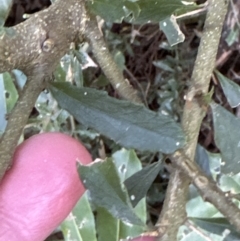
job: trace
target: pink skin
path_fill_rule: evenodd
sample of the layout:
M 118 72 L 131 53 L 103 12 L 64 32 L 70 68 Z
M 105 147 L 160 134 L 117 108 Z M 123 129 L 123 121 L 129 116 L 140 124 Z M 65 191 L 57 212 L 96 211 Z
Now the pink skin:
M 77 160 L 84 164 L 89 164 L 92 160 L 90 155 L 83 145 L 76 140 L 66 135 L 59 133 L 45 133 L 43 134 L 35 135 L 18 146 L 14 155 L 12 168 L 6 174 L 0 184 L 0 240 L 5 241 L 42 241 L 65 219 L 76 203 L 83 194 L 85 190 L 78 176 L 76 165 Z

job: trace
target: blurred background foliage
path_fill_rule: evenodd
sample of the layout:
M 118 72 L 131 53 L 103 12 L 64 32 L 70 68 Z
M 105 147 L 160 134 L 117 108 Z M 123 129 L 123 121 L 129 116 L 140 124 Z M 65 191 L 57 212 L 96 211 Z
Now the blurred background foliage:
M 190 84 L 190 79 L 202 32 L 206 13 L 206 5 L 205 1 L 156 0 L 144 1 L 97 0 L 88 2 L 89 9 L 98 16 L 98 22 L 111 54 L 126 78 L 139 93 L 146 107 L 153 111 L 173 118 L 176 122 L 180 122 L 181 118 L 185 92 Z M 123 149 L 120 145 L 93 129 L 88 127 L 75 119 L 68 111 L 61 109 L 49 90 L 45 90 L 39 97 L 26 126 L 21 141 L 28 138 L 34 134 L 42 132 L 57 131 L 67 133 L 83 142 L 94 158 L 109 159 L 117 171 L 113 176 L 104 178 L 108 184 L 114 179 L 119 179 L 119 183 L 125 182 L 128 192 L 122 187 L 112 186 L 126 198 L 124 204 L 116 201 L 116 206 L 124 205 L 125 209 L 121 213 L 117 211 L 111 215 L 107 210 L 108 205 L 110 209 L 113 204 L 109 201 L 104 208 L 89 202 L 85 195 L 79 202 L 71 214 L 56 232 L 47 240 L 76 240 L 83 241 L 96 240 L 96 232 L 99 240 L 117 240 L 138 235 L 147 230 L 146 226 L 128 224 L 125 219 L 130 209 L 144 223 L 153 229 L 161 210 L 168 181 L 168 173 L 162 164 L 157 166 L 157 173 L 152 173 L 156 166 L 146 169 L 159 161 L 166 160 L 166 156 L 159 152 L 153 153 L 149 151 L 132 150 Z M 239 200 L 239 171 L 232 173 L 236 168 L 236 163 L 224 170 L 221 165 L 222 159 L 222 153 L 229 153 L 223 147 L 227 144 L 218 140 L 228 133 L 222 133 L 217 127 L 223 124 L 216 123 L 215 130 L 220 137 L 214 139 L 213 118 L 216 113 L 231 123 L 231 135 L 237 127 L 238 121 L 233 123 L 233 116 L 227 117 L 231 112 L 238 119 L 240 112 L 238 99 L 232 104 L 231 100 L 239 92 L 239 37 L 240 17 L 239 12 L 240 2 L 231 0 L 228 14 L 225 21 L 216 64 L 216 73 L 212 76 L 211 89 L 214 89 L 213 100 L 230 112 L 226 114 L 219 106 L 212 106 L 213 112 L 209 109 L 203 122 L 199 136 L 199 144 L 196 155 L 196 160 L 208 175 L 215 179 L 225 191 L 231 191 L 236 194 L 236 199 Z M 211 205 L 203 201 L 191 185 L 189 201 L 187 205 L 188 221 L 179 232 L 179 240 L 212 240 L 216 241 L 239 240 L 240 236 L 220 213 Z M 85 42 L 78 46 L 73 46 L 68 54 L 64 56 L 54 74 L 56 82 L 61 81 L 70 83 L 77 87 L 86 87 L 106 91 L 108 95 L 118 99 L 118 95 L 107 80 L 91 52 L 91 47 Z M 26 76 L 17 69 L 9 73 L 0 74 L 0 131 L 3 132 L 6 125 L 5 115 L 10 112 L 17 100 L 18 94 L 26 80 Z M 145 191 L 138 197 L 140 201 L 133 210 L 130 203 L 134 203 L 134 195 L 129 193 L 130 187 L 137 180 Z M 131 176 L 142 169 L 141 176 Z M 239 137 L 235 136 L 230 144 L 235 143 Z M 129 220 L 135 220 L 134 214 Z M 236 159 L 240 156 L 236 152 Z

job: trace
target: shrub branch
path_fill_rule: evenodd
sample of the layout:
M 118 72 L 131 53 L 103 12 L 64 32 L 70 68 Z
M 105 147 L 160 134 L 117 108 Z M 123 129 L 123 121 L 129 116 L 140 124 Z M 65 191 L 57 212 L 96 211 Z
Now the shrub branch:
M 78 43 L 82 41 L 84 37 L 88 38 L 93 47 L 93 51 L 100 65 L 121 97 L 125 98 L 134 102 L 141 103 L 136 93 L 128 82 L 124 80 L 123 76 L 114 62 L 103 40 L 96 23 L 86 12 L 84 0 L 59 0 L 45 10 L 33 15 L 29 19 L 22 23 L 11 28 L 5 28 L 3 33 L 0 37 L 0 72 L 10 71 L 14 69 L 22 70 L 29 78 L 24 90 L 9 118 L 6 130 L 1 139 L 0 148 L 0 181 L 10 163 L 16 146 L 22 131 L 27 122 L 30 113 L 40 92 L 47 84 L 45 80 L 52 76 L 52 74 L 61 58 L 69 49 L 70 44 L 73 42 Z
M 0 164 L 0 181 L 3 176 L 5 172 L 11 165 L 11 160 L 20 137 L 23 129 L 27 122 L 30 114 L 38 96 L 41 92 L 46 86 L 46 81 L 42 79 L 36 81 L 36 78 L 30 78 L 25 85 L 20 97 L 10 115 L 9 116 L 7 126 L 3 135 L 1 139 L 0 152 L 1 161 Z
M 142 102 L 137 93 L 129 83 L 128 80 L 124 79 L 122 72 L 117 65 L 114 60 L 108 49 L 108 48 L 98 27 L 96 19 L 94 16 L 91 16 L 86 25 L 85 31 L 85 35 L 88 39 L 88 40 L 91 45 L 93 53 L 99 64 L 101 68 L 112 85 L 113 87 L 119 94 L 123 98 L 129 100 L 135 103 L 142 104 Z
M 186 144 L 182 152 L 190 160 L 194 160 L 196 147 L 201 124 L 206 112 L 206 106 L 202 106 L 201 102 L 207 94 L 211 77 L 215 64 L 216 57 L 223 24 L 229 2 L 225 0 L 209 0 L 208 10 L 203 33 L 200 44 L 191 79 L 191 85 L 185 97 L 186 101 L 184 107 L 182 121 L 182 126 L 186 136 Z M 173 170 L 171 174 L 163 209 L 157 224 L 161 238 L 158 239 L 162 241 L 165 240 L 172 241 L 176 240 L 176 236 L 178 228 L 184 221 L 186 199 L 187 201 L 188 186 L 191 178 L 195 185 L 197 184 L 189 172 L 186 172 L 184 159 L 181 154 L 181 159 L 184 163 L 183 165 L 179 165 L 179 152 L 177 152 L 171 156 L 171 161 L 178 163 L 177 168 Z M 216 200 L 212 200 L 215 206 L 219 207 L 217 197 Z M 192 162 L 192 165 L 196 168 L 196 164 Z M 222 198 L 227 198 L 222 194 L 221 194 Z M 209 184 L 208 188 L 213 188 Z M 230 214 L 226 216 L 230 219 Z M 205 193 L 201 193 L 204 197 Z M 236 222 L 231 221 L 236 225 Z

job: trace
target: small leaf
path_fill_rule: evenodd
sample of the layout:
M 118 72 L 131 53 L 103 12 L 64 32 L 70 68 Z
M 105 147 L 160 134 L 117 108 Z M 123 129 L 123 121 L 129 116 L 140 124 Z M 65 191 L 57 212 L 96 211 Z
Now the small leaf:
M 126 9 L 126 7 L 123 1 L 121 0 L 110 0 L 112 1 L 106 0 L 96 0 L 92 1 L 87 1 L 89 9 L 96 15 L 98 15 L 102 17 L 105 20 L 109 22 L 119 22 L 119 23 L 124 19 L 122 18 L 126 17 L 124 9 Z
M 175 11 L 179 9 L 186 9 L 190 6 L 183 5 L 185 4 L 181 1 L 177 0 L 141 0 L 135 1 L 131 0 L 127 1 L 121 0 L 94 0 L 88 2 L 88 6 L 91 11 L 96 15 L 98 15 L 108 22 L 122 22 L 122 20 L 128 21 L 132 22 L 136 24 L 142 24 L 148 22 L 153 22 L 157 23 L 162 20 L 171 15 Z
M 114 54 L 114 60 L 118 66 L 121 71 L 122 71 L 126 68 L 125 65 L 125 58 L 122 52 L 120 51 L 116 51 Z
M 227 241 L 240 240 L 240 236 L 226 218 L 225 218 L 219 217 L 221 218 L 198 218 L 190 219 L 194 222 L 203 229 L 204 229 L 212 233 L 217 234 L 220 236 L 222 236 L 224 231 L 227 229 L 228 230 L 230 230 L 230 232 L 224 239 L 224 241 Z
M 106 209 L 102 208 L 97 208 L 96 213 L 98 240 L 101 241 L 110 240 L 115 241 L 119 241 L 119 240 L 127 237 L 131 237 L 139 235 L 145 231 L 145 227 L 140 226 L 136 225 L 129 225 L 124 223 L 120 220 L 113 217 Z M 125 179 L 141 169 L 141 161 L 137 158 L 136 153 L 132 150 L 121 149 L 113 154 L 113 161 L 115 165 L 122 183 Z M 146 214 L 146 201 L 144 198 L 134 209 L 134 212 L 145 224 L 147 219 Z
M 221 167 L 222 157 L 221 153 L 215 153 L 207 152 L 209 160 L 210 170 L 214 180 L 216 180 L 218 175 L 221 173 Z
M 80 199 L 72 211 L 69 215 L 64 221 L 61 225 L 61 228 L 64 235 L 65 241 L 69 240 L 69 241 L 73 240 L 80 241 L 97 241 L 96 236 L 95 223 L 93 214 L 86 193 L 80 198 Z
M 72 213 L 71 212 L 62 224 L 61 223 L 61 228 L 63 235 L 65 239 L 63 240 L 68 241 L 70 241 L 74 239 L 74 240 L 79 241 L 83 241 L 83 240 L 78 230 L 77 223 L 76 225 L 75 219 Z
M 153 61 L 153 65 L 159 68 L 164 71 L 173 73 L 175 71 L 170 65 L 168 61 L 169 60 L 164 59 L 166 60 L 159 60 Z
M 238 27 L 236 28 L 232 28 L 229 33 L 225 40 L 229 47 L 233 45 L 235 42 L 238 43 L 239 35 L 240 32 Z
M 207 236 L 208 240 L 201 234 L 198 233 L 202 231 L 196 232 L 195 231 L 189 232 L 189 229 L 187 233 L 188 234 L 184 234 L 182 239 L 180 240 L 183 241 L 209 241 L 210 237 L 211 239 L 211 241 L 223 241 L 220 239 L 221 240 L 217 239 L 218 240 L 214 239 L 213 239 L 212 235 L 209 233 L 205 234 L 207 233 L 204 233 L 205 236 Z
M 197 197 L 192 198 L 187 202 L 186 209 L 188 217 L 204 218 L 209 218 L 214 216 L 219 215 L 219 212 L 211 203 L 207 202 L 204 201 L 201 196 L 197 196 Z
M 240 119 L 236 117 L 232 114 L 219 105 L 212 103 L 211 106 L 213 114 L 214 130 L 214 136 L 215 142 L 217 146 L 220 150 L 222 155 L 223 160 L 222 161 L 222 165 L 221 169 L 223 173 L 228 174 L 235 174 L 240 172 L 240 167 L 239 163 L 240 157 L 240 138 L 239 131 L 235 131 L 240 129 Z
M 6 96 L 7 111 L 10 112 L 12 112 L 11 111 L 15 105 L 18 99 L 18 93 L 16 89 L 14 84 L 13 83 L 12 78 L 9 73 L 7 73 L 7 72 L 3 74 L 4 82 Z
M 136 173 L 143 168 L 140 160 L 138 158 L 134 150 L 127 150 L 123 148 L 122 149 L 116 152 L 112 155 L 113 161 L 115 165 L 121 180 L 121 182 L 123 182 L 129 177 Z M 119 227 L 119 237 L 121 238 L 132 237 L 139 235 L 145 231 L 144 227 L 141 227 L 136 225 L 132 225 L 130 226 L 121 222 L 120 223 L 118 227 Z M 134 209 L 134 213 L 141 219 L 143 223 L 146 223 L 147 219 L 146 208 L 146 200 L 147 199 L 143 198 Z M 130 196 L 130 201 L 132 197 L 134 196 Z
M 118 171 L 121 181 L 123 182 L 128 178 L 134 174 L 142 169 L 142 165 L 140 160 L 138 158 L 134 150 L 129 150 L 122 148 L 121 150 L 117 151 L 112 155 L 113 161 Z
M 96 212 L 96 222 L 98 237 L 98 241 L 104 241 L 108 240 L 115 241 L 119 241 L 119 225 L 120 221 L 112 216 L 105 208 L 97 207 Z
M 80 199 L 72 211 L 73 216 L 75 217 L 75 221 L 78 227 L 79 233 L 80 233 L 83 240 L 84 241 L 89 241 L 89 240 L 93 241 L 97 241 L 96 237 L 96 233 L 94 216 L 92 212 L 90 204 L 87 197 L 86 192 Z
M 167 17 L 167 18 L 161 21 L 160 22 L 160 28 L 164 33 L 167 38 L 168 41 L 171 46 L 173 46 L 184 41 L 185 40 L 185 36 L 184 35 L 180 29 L 177 23 L 176 18 L 172 15 L 171 17 Z
M 215 71 L 219 80 L 225 95 L 228 101 L 228 102 L 232 108 L 233 108 L 237 107 L 240 103 L 240 86 L 223 75 L 220 72 L 216 71 Z
M 235 194 L 239 194 L 240 192 L 240 182 L 239 177 L 240 179 L 239 173 L 233 176 L 221 175 L 219 182 L 220 186 L 221 186 L 221 190 L 224 192 L 230 192 Z
M 135 207 L 140 200 L 144 197 L 146 196 L 146 194 L 152 183 L 158 174 L 161 168 L 161 162 L 157 162 L 150 165 L 149 165 L 133 175 L 127 179 L 124 183 L 128 191 L 129 196 L 134 198 L 135 199 L 131 198 L 132 205 Z
M 199 145 L 197 145 L 195 156 L 195 160 L 196 162 L 204 172 L 207 176 L 212 177 L 211 171 L 210 168 L 210 163 L 208 154 L 206 150 L 206 149 Z
M 57 81 L 61 81 L 64 82 L 66 78 L 66 71 L 64 71 L 64 70 L 60 64 L 59 64 L 55 70 L 54 73 L 54 77 Z
M 183 132 L 179 125 L 170 117 L 156 113 L 140 105 L 134 104 L 128 101 L 118 100 L 109 96 L 104 92 L 88 88 L 77 88 L 66 83 L 55 83 L 51 85 L 51 90 L 53 95 L 56 99 L 61 107 L 73 115 L 78 121 L 87 126 L 93 128 L 122 146 L 129 148 L 133 148 L 141 150 L 146 150 L 154 152 L 160 151 L 164 153 L 172 153 L 184 145 L 185 140 Z
M 27 77 L 22 71 L 15 69 L 13 70 L 12 71 L 13 75 L 14 73 L 14 80 L 15 80 L 18 87 L 22 89 L 23 89 L 24 86 L 27 81 Z
M 110 212 L 113 216 L 125 222 L 142 226 L 143 224 L 141 220 L 135 215 L 127 195 L 125 188 L 121 182 L 116 170 L 115 166 L 111 160 L 106 161 L 99 161 L 92 164 L 88 166 L 83 166 L 79 165 L 78 168 L 79 175 L 85 187 L 89 190 L 89 194 L 92 202 L 98 206 L 104 208 Z
M 0 26 L 3 26 L 8 15 L 12 4 L 12 0 L 1 0 L 0 3 Z
M 148 22 L 153 22 L 157 23 L 172 15 L 177 9 L 186 8 L 188 7 L 181 2 L 183 1 L 175 0 L 147 0 L 149 1 L 144 0 L 140 0 L 136 2 L 139 6 L 140 10 L 141 10 L 139 15 L 135 21 L 133 22 L 135 23 L 142 24 Z

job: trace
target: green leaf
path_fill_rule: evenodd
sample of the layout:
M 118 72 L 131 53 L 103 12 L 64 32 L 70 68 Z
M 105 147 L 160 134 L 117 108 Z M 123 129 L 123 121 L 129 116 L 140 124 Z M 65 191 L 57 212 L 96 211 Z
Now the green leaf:
M 120 51 L 116 51 L 114 54 L 114 60 L 118 66 L 121 71 L 122 71 L 126 68 L 125 65 L 125 59 L 124 54 Z
M 135 23 L 142 24 L 148 22 L 153 22 L 157 23 L 163 20 L 168 17 L 170 17 L 171 14 L 178 9 L 182 8 L 186 8 L 186 5 L 183 4 L 182 1 L 176 0 L 147 0 L 149 1 L 144 0 L 140 0 L 136 2 L 139 6 L 140 10 L 141 10 L 139 15 L 135 21 L 133 22 Z
M 12 4 L 12 0 L 1 0 L 0 3 L 0 26 L 3 26 L 8 15 Z
M 236 28 L 232 28 L 229 33 L 225 40 L 228 45 L 228 46 L 232 46 L 236 41 L 238 43 L 239 34 L 240 32 L 238 27 Z
M 173 16 L 169 17 L 167 17 L 167 18 L 161 21 L 160 22 L 160 28 L 164 33 L 167 38 L 168 41 L 171 46 L 173 46 L 184 41 L 185 40 L 185 36 L 184 35 L 180 29 L 178 25 L 175 17 Z
M 222 158 L 221 153 L 215 153 L 207 152 L 209 161 L 210 171 L 214 180 L 216 180 L 218 175 L 221 173 L 221 164 Z
M 149 165 L 133 175 L 127 179 L 124 183 L 127 189 L 133 206 L 135 207 L 140 200 L 144 197 L 145 197 L 152 183 L 158 174 L 161 168 L 161 162 L 157 162 L 150 165 Z M 133 198 L 130 197 L 135 197 Z
M 142 169 L 141 161 L 138 158 L 134 150 L 130 150 L 122 149 L 112 154 L 113 161 L 115 165 L 119 175 L 122 183 L 128 178 L 138 172 L 138 171 Z M 139 235 L 145 231 L 145 227 L 141 227 L 136 225 L 132 225 L 130 226 L 120 222 L 119 227 L 120 238 L 133 237 Z M 135 204 L 134 213 L 143 221 L 141 222 L 146 223 L 147 219 L 146 212 L 146 199 L 144 198 L 140 202 L 139 201 L 137 207 Z M 132 197 L 133 196 L 130 196 L 130 201 Z
M 70 241 L 74 239 L 74 240 L 79 241 L 83 241 L 83 240 L 78 230 L 78 227 L 75 221 L 75 219 L 72 213 L 70 213 L 66 220 L 61 224 L 61 228 L 64 238 L 65 241 Z
M 133 237 L 138 236 L 146 230 L 140 227 L 141 226 L 132 225 L 134 226 L 124 224 L 124 223 L 119 220 L 116 219 L 104 209 L 102 208 L 97 208 L 96 212 L 97 212 L 96 218 L 97 228 L 98 237 L 98 241 L 107 241 L 105 240 L 117 241 L 122 240 L 128 237 Z
M 144 232 L 145 228 L 135 225 L 127 225 L 125 224 L 121 221 L 113 217 L 106 209 L 98 207 L 96 210 L 96 220 L 98 237 L 98 241 L 103 241 L 107 240 L 116 241 L 122 240 L 124 238 L 137 236 Z
M 221 169 L 223 173 L 228 174 L 235 174 L 240 172 L 240 167 L 239 163 L 240 157 L 240 136 L 238 131 L 235 131 L 240 129 L 240 119 L 236 117 L 232 114 L 219 105 L 212 103 L 211 106 L 213 115 L 214 131 L 214 136 L 215 142 L 217 146 L 220 150 L 222 155 L 223 160 L 222 161 L 222 165 Z
M 63 83 L 66 79 L 66 72 L 68 71 L 66 71 L 62 68 L 60 64 L 59 64 L 55 70 L 54 73 L 54 78 L 58 81 L 62 81 Z
M 209 218 L 219 214 L 218 210 L 211 204 L 207 202 L 204 201 L 201 196 L 198 196 L 191 199 L 187 202 L 186 209 L 188 217 L 205 218 Z
M 21 89 L 23 89 L 24 86 L 27 80 L 27 78 L 25 74 L 21 71 L 16 69 L 15 69 L 10 72 L 12 72 L 14 76 L 14 80 L 16 81 L 16 85 Z
M 72 211 L 69 215 L 63 222 L 61 225 L 61 229 L 63 233 L 65 239 L 63 240 L 68 241 L 73 241 L 71 240 L 80 241 L 97 241 L 96 236 L 95 223 L 93 214 L 86 193 L 80 198 L 80 199 Z
M 159 60 L 153 61 L 153 65 L 159 68 L 164 71 L 174 73 L 175 70 L 171 67 L 169 61 L 166 59 L 162 60 Z
M 222 191 L 227 192 L 231 191 L 230 192 L 235 194 L 238 193 L 239 195 L 240 191 L 240 184 L 239 180 L 240 178 L 239 174 L 237 174 L 233 176 L 221 175 L 221 177 L 219 181 L 219 183 L 221 187 Z
M 198 143 L 196 150 L 195 156 L 195 160 L 196 162 L 199 166 L 204 172 L 207 176 L 212 177 L 211 171 L 210 168 L 210 162 L 208 154 L 205 148 L 201 146 Z
M 240 103 L 240 86 L 223 75 L 220 72 L 216 71 L 215 71 L 218 78 L 222 87 L 224 93 L 228 101 L 228 102 L 232 108 L 233 108 L 237 107 Z
M 127 225 L 120 220 L 115 218 L 105 209 L 101 208 L 97 208 L 96 212 L 97 212 L 96 218 L 97 222 L 97 226 L 98 240 L 101 241 L 110 240 L 115 241 L 119 241 L 119 240 L 127 237 L 131 237 L 139 235 L 145 231 L 145 227 L 140 226 L 136 225 Z M 122 183 L 127 177 L 132 175 L 136 172 L 141 169 L 141 161 L 137 158 L 136 153 L 132 150 L 121 149 L 121 150 L 114 153 L 112 157 L 113 157 L 113 161 L 115 165 L 119 175 Z M 134 209 L 134 213 L 146 224 L 146 202 L 144 198 Z
M 98 237 L 98 241 L 106 241 L 104 240 L 119 241 L 120 239 L 120 232 L 119 227 L 120 221 L 112 216 L 105 208 L 98 207 L 96 210 L 96 221 Z
M 118 171 L 118 173 L 122 182 L 123 182 L 128 178 L 134 174 L 142 169 L 141 161 L 138 158 L 134 150 L 127 150 L 123 148 L 121 150 L 117 151 L 112 155 L 113 161 Z
M 193 221 L 200 227 L 212 233 L 222 236 L 224 231 L 227 229 L 228 230 L 230 230 L 230 232 L 224 239 L 224 241 L 227 241 L 240 240 L 240 236 L 226 218 L 221 218 L 221 217 L 219 218 L 198 218 L 190 219 Z
M 73 211 L 73 215 L 76 216 L 78 222 L 79 220 L 80 224 L 80 227 L 79 225 L 80 232 L 83 238 L 83 241 L 89 241 L 89 240 L 93 241 L 97 241 L 96 234 L 95 221 L 94 216 L 91 209 L 90 204 L 88 200 L 86 194 L 83 199 L 80 199 L 80 204 L 75 207 Z
M 18 99 L 18 93 L 16 89 L 14 84 L 13 83 L 12 79 L 9 73 L 7 73 L 7 72 L 3 74 L 5 90 L 6 92 L 6 97 L 7 111 L 10 112 L 12 110 L 16 103 Z
M 54 97 L 55 97 L 61 107 L 71 113 L 78 121 L 87 126 L 93 128 L 122 146 L 129 148 L 133 148 L 141 150 L 148 150 L 153 152 L 160 151 L 164 153 L 172 153 L 183 146 L 185 141 L 184 135 L 180 125 L 168 116 L 162 115 L 154 112 L 140 105 L 134 104 L 128 101 L 118 100 L 109 96 L 104 92 L 88 88 L 77 88 L 66 83 L 54 83 L 50 88 Z
M 89 9 L 96 15 L 102 16 L 101 17 L 105 20 L 111 22 L 122 22 L 123 18 L 129 15 L 129 11 L 127 7 L 125 5 L 124 1 L 120 0 L 96 0 L 92 1 L 87 1 Z
M 182 239 L 180 240 L 183 241 L 210 241 L 208 240 L 217 241 L 222 241 L 222 237 L 220 240 L 219 237 L 214 236 L 210 233 L 204 233 L 205 236 L 204 236 L 200 234 L 201 230 L 198 232 L 196 232 L 192 231 L 194 232 L 189 232 L 189 229 L 187 233 L 188 234 L 184 234 Z
M 145 23 L 150 21 L 157 23 L 162 20 L 168 17 L 175 11 L 182 8 L 185 8 L 189 7 L 185 5 L 181 1 L 177 0 L 140 0 L 136 1 L 128 0 L 95 0 L 91 1 L 88 1 L 88 6 L 91 11 L 96 15 L 100 16 L 105 20 L 111 22 L 122 22 L 123 19 L 133 22 L 136 24 L 140 24 Z
M 0 133 L 4 131 L 5 128 L 7 123 L 6 118 L 7 113 L 9 113 L 15 105 L 16 102 L 18 98 L 18 93 L 13 83 L 11 75 L 7 72 L 0 74 Z
M 88 166 L 83 166 L 79 165 L 78 168 L 79 175 L 84 185 L 88 190 L 92 202 L 98 206 L 104 208 L 110 212 L 113 216 L 125 222 L 142 226 L 143 224 L 141 220 L 135 215 L 127 195 L 125 188 L 121 182 L 115 167 L 114 163 L 110 160 L 106 161 L 99 161 L 92 164 Z

